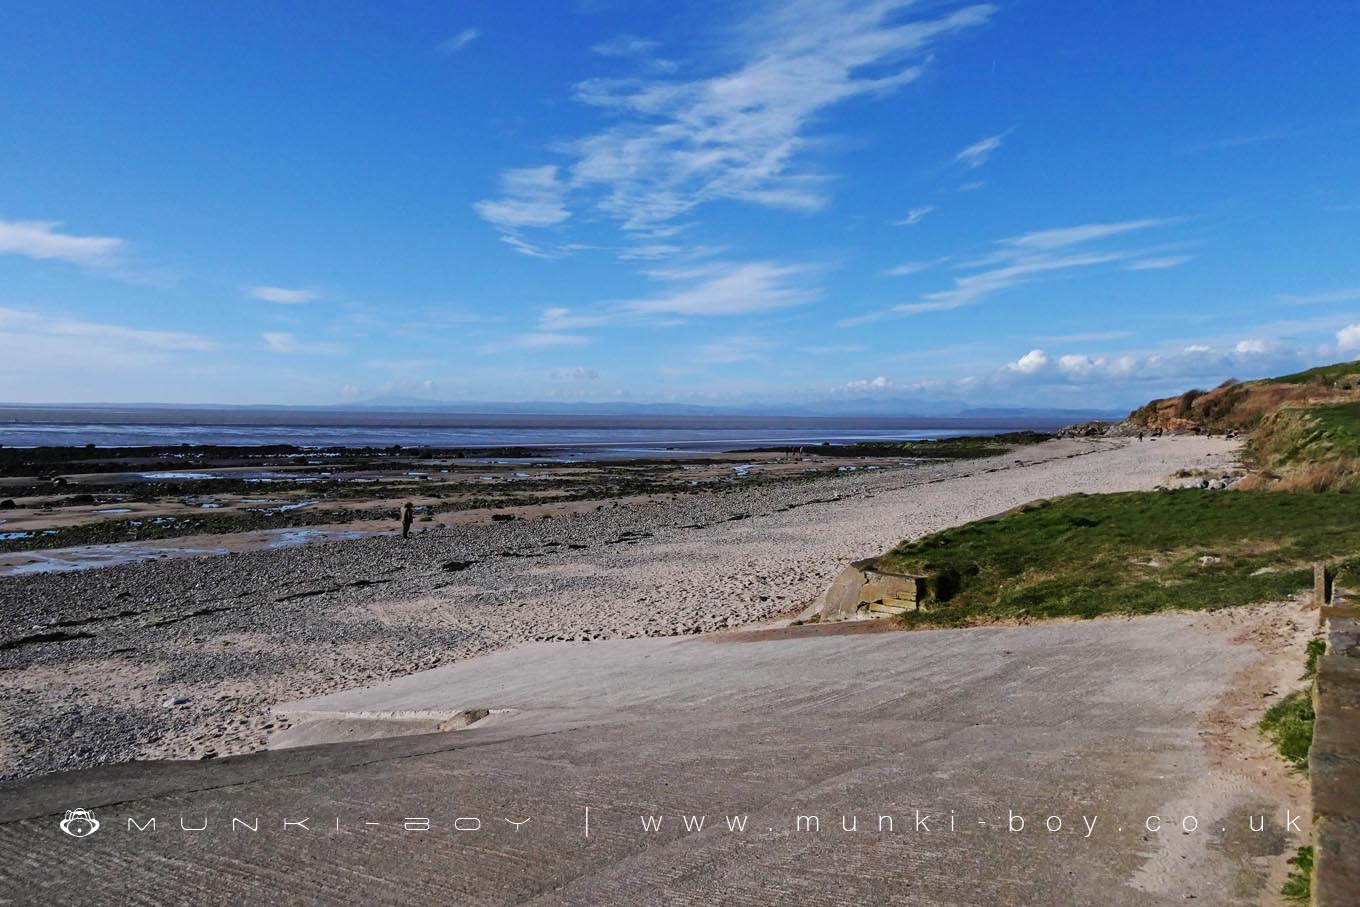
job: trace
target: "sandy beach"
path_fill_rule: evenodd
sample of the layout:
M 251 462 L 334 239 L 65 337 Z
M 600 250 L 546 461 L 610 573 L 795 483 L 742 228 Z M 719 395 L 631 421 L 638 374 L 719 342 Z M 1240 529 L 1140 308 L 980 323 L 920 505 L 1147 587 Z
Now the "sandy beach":
M 562 642 L 704 633 L 791 615 L 814 598 L 846 562 L 887 549 L 899 541 L 1050 496 L 1153 488 L 1178 469 L 1230 470 L 1235 462 L 1235 441 L 1180 436 L 1146 443 L 1110 439 L 1049 441 L 1002 457 L 870 472 L 836 473 L 796 482 L 741 486 L 671 500 L 606 502 L 561 518 L 446 526 L 404 540 L 391 536 L 0 579 L 6 637 L 0 649 L 1 774 L 12 779 L 136 758 L 196 759 L 255 751 L 286 727 L 268 711 L 274 703 L 353 688 L 529 642 Z

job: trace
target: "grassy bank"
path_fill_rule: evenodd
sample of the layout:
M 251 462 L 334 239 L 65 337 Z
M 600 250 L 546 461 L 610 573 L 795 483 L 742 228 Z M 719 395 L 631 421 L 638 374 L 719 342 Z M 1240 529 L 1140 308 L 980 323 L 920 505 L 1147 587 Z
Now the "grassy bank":
M 1247 453 L 1264 470 L 1254 485 L 1282 490 L 1330 490 L 1352 492 L 1360 490 L 1360 401 L 1321 406 L 1284 408 L 1264 418 L 1248 444 Z
M 902 544 L 879 560 L 889 568 L 928 577 L 927 610 L 904 616 L 910 624 L 963 625 L 1000 620 L 1095 616 L 1108 613 L 1142 614 L 1171 609 L 1206 609 L 1278 600 L 1310 587 L 1312 561 L 1350 557 L 1341 567 L 1340 583 L 1360 580 L 1360 520 L 1355 519 L 1355 499 L 1349 495 L 1312 493 L 1274 494 L 1188 489 L 1169 491 L 1072 496 L 1036 502 L 994 518 L 960 526 Z
M 1360 489 L 1360 361 L 1333 364 L 1275 378 L 1244 382 L 1229 380 L 1210 390 L 1191 390 L 1176 396 L 1151 401 L 1129 414 L 1128 425 L 1137 429 L 1179 432 L 1244 432 L 1252 434 L 1243 455 L 1260 472 L 1246 487 L 1279 490 L 1332 490 L 1353 492 Z

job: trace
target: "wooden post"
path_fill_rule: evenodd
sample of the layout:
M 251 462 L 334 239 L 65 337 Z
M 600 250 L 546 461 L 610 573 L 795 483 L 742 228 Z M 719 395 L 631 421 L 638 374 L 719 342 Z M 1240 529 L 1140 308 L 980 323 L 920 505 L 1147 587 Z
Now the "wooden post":
M 1325 563 L 1314 563 L 1314 603 L 1316 607 L 1322 607 L 1331 604 L 1333 591 L 1334 573 Z

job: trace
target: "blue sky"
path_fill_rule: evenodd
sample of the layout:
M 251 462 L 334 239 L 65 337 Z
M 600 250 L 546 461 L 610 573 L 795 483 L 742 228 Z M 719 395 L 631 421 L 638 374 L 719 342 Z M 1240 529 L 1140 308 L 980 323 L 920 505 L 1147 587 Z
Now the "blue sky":
M 1160 393 L 1360 356 L 1360 69 L 1353 64 L 1360 5 L 1335 1 L 1300 11 L 1271 2 L 1124 3 L 1006 0 L 990 4 L 837 1 L 468 3 L 41 3 L 8 7 L 0 50 L 0 401 L 331 403 L 394 395 L 449 400 L 608 400 L 754 403 L 868 396 L 1042 406 L 1128 406 Z

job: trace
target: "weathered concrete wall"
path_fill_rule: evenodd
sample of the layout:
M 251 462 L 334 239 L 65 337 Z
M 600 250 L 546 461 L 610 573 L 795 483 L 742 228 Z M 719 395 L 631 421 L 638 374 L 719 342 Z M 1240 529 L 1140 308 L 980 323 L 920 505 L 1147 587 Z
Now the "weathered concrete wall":
M 1315 866 L 1313 884 L 1314 907 L 1353 907 L 1360 899 L 1360 609 L 1325 607 L 1327 650 L 1319 662 L 1314 694 L 1316 718 L 1309 762 L 1315 830 Z
M 800 618 L 805 620 L 815 615 L 824 621 L 853 619 L 859 616 L 883 616 L 921 608 L 925 592 L 925 577 L 896 573 L 879 569 L 874 558 L 854 562 L 841 572 L 825 592 Z

